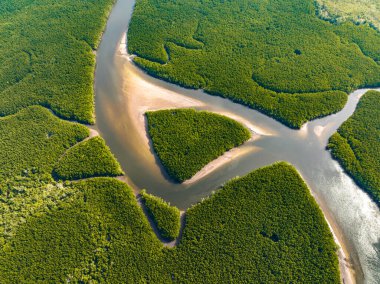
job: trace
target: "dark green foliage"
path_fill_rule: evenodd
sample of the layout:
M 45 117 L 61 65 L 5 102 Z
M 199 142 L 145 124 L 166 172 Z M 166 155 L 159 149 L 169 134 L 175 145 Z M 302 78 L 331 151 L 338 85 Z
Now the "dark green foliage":
M 40 106 L 31 106 L 13 115 L 0 119 L 0 159 L 1 163 L 0 172 L 0 247 L 11 237 L 19 224 L 23 223 L 28 216 L 42 212 L 55 207 L 58 201 L 67 199 L 73 194 L 71 189 L 64 188 L 62 184 L 58 184 L 51 180 L 51 172 L 55 163 L 68 149 L 89 135 L 88 128 L 80 124 L 64 121 L 56 117 L 48 110 Z
M 139 55 L 134 62 L 154 76 L 191 88 L 202 88 L 212 94 L 223 96 L 256 109 L 269 115 L 292 127 L 298 128 L 308 120 L 336 112 L 343 107 L 347 99 L 344 93 L 360 86 L 375 86 L 380 84 L 380 68 L 378 61 L 380 54 L 380 34 L 367 26 L 356 26 L 351 23 L 337 26 L 322 20 L 317 17 L 313 0 L 272 0 L 266 1 L 252 0 L 230 1 L 172 1 L 138 0 L 129 29 L 129 52 Z
M 25 224 L 20 226 L 12 242 L 0 251 L 0 267 L 1 283 L 61 283 L 69 281 L 75 283 L 89 283 L 89 281 L 113 283 L 140 283 L 144 282 L 157 283 L 157 278 L 163 279 L 161 268 L 162 260 L 161 244 L 156 238 L 142 211 L 138 206 L 132 192 L 125 184 L 114 179 L 106 178 L 99 178 L 75 184 L 78 190 L 74 200 L 68 203 L 61 203 L 58 208 L 46 214 L 29 218 Z
M 214 195 L 188 210 L 183 238 L 177 248 L 164 249 L 156 237 L 131 191 L 125 184 L 111 178 L 98 178 L 74 184 L 75 194 L 68 202 L 58 202 L 56 208 L 38 216 L 28 217 L 25 224 L 20 225 L 12 240 L 0 250 L 0 274 L 2 283 L 55 283 L 60 282 L 87 283 L 91 281 L 113 283 L 317 283 L 339 283 L 338 261 L 332 236 L 321 212 L 318 208 L 307 187 L 293 167 L 280 163 L 253 172 L 245 177 L 231 181 Z
M 177 283 L 198 283 L 202 278 L 201 283 L 340 283 L 336 245 L 322 214 L 304 182 L 294 168 L 284 163 L 279 163 L 272 166 L 259 169 L 244 177 L 230 181 L 223 188 L 201 203 L 189 209 L 186 215 L 186 224 L 181 241 L 177 248 L 168 252 L 171 256 L 170 271 Z
M 367 191 L 376 203 L 380 206 L 380 115 L 380 93 L 375 91 L 368 91 L 361 99 L 354 114 L 347 120 L 329 140 L 328 148 L 331 149 L 332 156 L 338 160 L 346 171 L 351 175 L 358 185 Z
M 249 131 L 239 123 L 227 117 L 207 112 L 198 112 L 192 109 L 177 109 L 175 110 L 165 110 L 146 113 L 148 124 L 148 131 L 153 143 L 154 149 L 161 161 L 171 177 L 180 182 L 190 178 L 207 164 L 228 150 L 240 145 L 250 137 Z
M 24 172 L 30 171 L 42 173 L 49 173 L 53 170 L 53 165 L 66 150 L 87 137 L 90 134 L 88 128 L 82 125 L 61 120 L 53 115 L 49 110 L 39 106 L 34 106 L 25 109 L 14 115 L 0 119 L 0 131 L 1 135 L 0 144 L 0 161 L 2 161 L 0 169 L 0 184 L 6 183 L 6 178 L 18 175 Z
M 67 151 L 57 164 L 54 169 L 53 175 L 59 179 L 68 180 L 82 179 L 82 178 L 106 176 L 118 176 L 124 174 L 119 164 L 102 138 L 98 136 L 80 143 Z
M 114 0 L 81 1 L 71 0 L 52 1 L 48 0 L 2 0 L 0 7 L 0 37 L 4 39 L 0 45 L 0 115 L 5 116 L 16 112 L 24 107 L 37 104 L 49 107 L 59 116 L 66 118 L 88 123 L 94 123 L 93 88 L 93 78 L 95 62 L 93 51 L 97 46 L 101 32 L 105 24 L 107 14 Z
M 148 213 L 153 220 L 162 238 L 172 241 L 178 237 L 180 229 L 180 211 L 177 207 L 171 206 L 161 198 L 149 194 L 144 190 L 140 194 L 143 203 L 146 208 Z

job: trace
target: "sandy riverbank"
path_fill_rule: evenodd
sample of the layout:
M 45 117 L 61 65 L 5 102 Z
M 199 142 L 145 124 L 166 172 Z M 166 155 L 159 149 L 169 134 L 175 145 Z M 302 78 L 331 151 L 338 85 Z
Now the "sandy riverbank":
M 252 153 L 252 151 L 259 151 L 260 149 L 259 148 L 252 145 L 246 145 L 246 144 L 251 141 L 255 139 L 253 138 L 247 141 L 247 142 L 240 146 L 232 149 L 224 153 L 223 155 L 212 161 L 205 166 L 199 171 L 191 178 L 182 183 L 188 185 L 196 182 L 208 175 L 208 174 L 212 172 L 235 159 L 239 158 L 245 155 L 245 154 Z
M 164 109 L 199 107 L 205 106 L 202 102 L 183 96 L 150 83 L 141 78 L 130 62 L 125 64 L 123 72 L 124 74 L 124 84 L 123 89 L 125 94 L 128 111 L 128 115 L 131 121 L 137 130 L 140 137 L 143 142 L 143 144 L 149 147 L 149 139 L 146 131 L 145 112 Z
M 345 284 L 352 284 L 356 283 L 355 276 L 355 271 L 349 257 L 349 252 L 343 241 L 343 235 L 335 224 L 335 222 L 332 222 L 332 218 L 323 204 L 316 198 L 315 198 L 323 213 L 326 221 L 328 225 L 333 236 L 335 242 L 338 247 L 337 252 L 339 262 L 339 266 L 341 277 L 341 282 Z
M 344 236 L 327 207 L 325 202 L 313 191 L 311 186 L 307 185 L 310 190 L 310 192 L 314 199 L 317 203 L 322 212 L 330 230 L 332 234 L 334 241 L 338 247 L 336 252 L 338 257 L 339 262 L 339 266 L 341 278 L 341 282 L 344 284 L 356 284 L 355 271 L 353 265 L 350 260 L 349 253 Z M 306 182 L 306 179 L 303 177 L 301 172 L 297 169 L 298 172 L 304 181 Z
M 126 33 L 123 33 L 122 37 L 120 41 L 119 48 L 119 54 L 121 54 L 123 56 L 128 56 L 127 50 L 126 39 L 127 39 L 126 37 Z
M 90 131 L 88 139 L 90 139 L 94 137 L 99 136 L 99 132 L 97 130 L 90 128 L 89 127 L 89 131 Z
M 308 136 L 309 132 L 309 128 L 311 128 L 310 130 L 318 137 L 322 137 L 325 130 L 327 129 L 326 126 L 318 125 L 314 127 L 310 124 L 308 123 L 304 123 L 300 129 L 299 128 L 298 134 L 300 137 L 305 138 Z
M 125 94 L 129 118 L 137 131 L 141 141 L 141 144 L 150 149 L 150 143 L 146 128 L 145 112 L 152 111 L 164 109 L 185 108 L 201 108 L 206 107 L 204 103 L 198 100 L 194 99 L 188 97 L 166 89 L 147 81 L 141 76 L 141 71 L 130 62 L 130 57 L 126 52 L 125 34 L 119 44 L 119 54 L 128 60 L 123 68 L 123 74 L 124 81 L 123 90 Z M 183 184 L 190 184 L 196 182 L 227 163 L 252 151 L 253 146 L 247 147 L 247 143 L 257 138 L 261 135 L 271 135 L 271 133 L 252 124 L 243 118 L 230 113 L 219 111 L 211 111 L 231 118 L 241 123 L 251 131 L 252 135 L 251 139 L 239 147 L 232 149 L 208 164 L 193 177 Z

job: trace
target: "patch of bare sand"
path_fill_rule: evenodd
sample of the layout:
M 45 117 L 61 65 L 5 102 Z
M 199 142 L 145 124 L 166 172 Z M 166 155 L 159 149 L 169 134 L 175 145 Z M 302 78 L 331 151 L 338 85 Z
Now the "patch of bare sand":
M 163 88 L 145 80 L 140 75 L 132 64 L 132 63 L 127 62 L 124 67 L 124 84 L 123 88 L 126 98 L 128 113 L 130 119 L 136 128 L 140 137 L 143 139 L 145 145 L 149 145 L 149 141 L 146 129 L 145 114 L 147 111 L 151 111 L 165 109 L 200 107 L 205 105 L 200 101 L 186 97 L 177 93 Z
M 314 132 L 316 136 L 320 137 L 322 134 L 325 128 L 324 126 L 318 125 L 320 126 L 316 126 L 314 129 Z
M 90 133 L 88 139 L 90 139 L 94 137 L 99 136 L 99 132 L 97 130 L 90 128 L 89 129 Z
M 124 67 L 123 74 L 124 83 L 123 88 L 126 98 L 129 118 L 137 131 L 142 143 L 146 147 L 150 148 L 150 143 L 147 131 L 145 113 L 148 111 L 152 111 L 164 109 L 203 107 L 206 105 L 202 102 L 188 97 L 154 84 L 144 79 L 138 69 L 128 60 Z M 236 158 L 253 151 L 253 147 L 241 147 L 247 145 L 243 144 L 242 146 L 233 149 L 227 152 L 223 155 L 207 165 L 191 179 L 185 182 L 187 184 L 193 183 L 204 177 L 216 169 Z M 271 133 L 252 124 L 243 118 L 227 112 L 212 111 L 231 118 L 245 125 L 252 133 L 252 137 L 247 142 L 257 138 L 261 135 L 271 135 Z M 123 46 L 123 38 L 120 45 Z M 124 50 L 124 47 L 120 47 L 120 50 Z
M 126 42 L 127 38 L 127 34 L 125 33 L 123 33 L 123 35 L 120 41 L 119 48 L 119 53 L 122 55 L 128 55 L 127 50 L 127 44 Z
M 243 145 L 232 149 L 224 153 L 223 155 L 212 161 L 205 166 L 192 177 L 184 182 L 182 183 L 188 185 L 196 182 L 208 175 L 208 174 L 212 172 L 235 159 L 243 156 L 254 151 L 258 151 L 261 149 L 258 147 L 256 147 L 252 145 L 247 145 L 243 144 Z M 256 138 L 251 138 L 251 139 L 246 142 L 246 143 L 255 139 Z

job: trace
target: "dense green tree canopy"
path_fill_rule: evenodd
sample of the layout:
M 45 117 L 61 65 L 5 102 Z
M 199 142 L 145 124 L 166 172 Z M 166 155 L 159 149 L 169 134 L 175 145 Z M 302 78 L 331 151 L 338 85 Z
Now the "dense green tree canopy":
M 85 138 L 89 135 L 89 130 L 85 126 L 61 120 L 55 116 L 48 110 L 39 106 L 34 106 L 25 109 L 14 115 L 5 117 L 0 119 L 0 131 L 1 135 L 0 144 L 0 160 L 2 161 L 0 169 L 0 183 L 7 177 L 11 177 L 15 175 L 19 175 L 24 171 L 34 170 L 43 173 L 49 173 L 52 171 L 54 164 L 65 151 L 69 148 Z
M 98 46 L 99 36 L 105 23 L 107 14 L 114 0 L 92 0 L 88 1 L 80 0 L 76 1 L 70 0 L 53 1 L 49 0 L 2 0 L 0 7 L 0 37 L 3 39 L 0 44 L 0 116 L 11 114 L 27 106 L 34 105 L 41 105 L 49 107 L 58 115 L 62 117 L 88 123 L 94 123 L 93 80 L 95 63 L 93 51 Z
M 321 212 L 303 181 L 293 167 L 281 163 L 252 172 L 243 178 L 232 180 L 208 199 L 190 208 L 187 213 L 185 229 L 178 248 L 165 249 L 156 237 L 130 189 L 124 183 L 108 178 L 99 178 L 85 181 L 72 185 L 78 189 L 69 202 L 63 201 L 57 203 L 58 207 L 44 214 L 30 217 L 20 226 L 11 242 L 0 250 L 0 273 L 3 283 L 36 282 L 96 281 L 112 283 L 137 283 L 141 282 L 160 283 L 317 283 L 339 283 L 338 261 L 332 236 Z
M 76 182 L 62 182 L 54 180 L 51 175 L 53 168 L 63 178 L 77 178 L 116 174 L 120 169 L 102 140 L 98 137 L 81 143 L 90 134 L 86 126 L 62 120 L 53 115 L 46 107 L 62 118 L 88 123 L 94 122 L 93 91 L 94 52 L 113 0 L 2 0 L 0 6 L 0 35 L 4 40 L 0 44 L 0 116 L 6 116 L 0 120 L 0 276 L 0 283 L 87 283 L 106 282 L 110 283 L 221 282 L 295 282 L 338 283 L 339 277 L 334 241 L 321 213 L 303 181 L 293 168 L 283 163 L 256 171 L 243 178 L 234 180 L 207 200 L 188 210 L 183 238 L 179 246 L 171 250 L 165 249 L 156 237 L 129 187 L 116 179 L 102 177 Z M 256 43 L 242 37 L 241 43 L 235 37 L 236 19 L 246 20 L 241 15 L 260 8 L 252 2 L 239 1 L 243 5 L 224 6 L 215 1 L 200 1 L 196 13 L 185 8 L 192 1 L 184 1 L 177 14 L 185 26 L 177 30 L 186 35 L 187 41 L 170 39 L 158 49 L 152 49 L 154 55 L 136 60 L 158 76 L 192 87 L 204 87 L 210 92 L 225 95 L 275 116 L 292 126 L 298 126 L 306 119 L 338 110 L 346 100 L 344 92 L 322 90 L 327 86 L 332 86 L 341 80 L 332 78 L 314 94 L 278 94 L 267 89 L 276 89 L 273 78 L 265 74 L 264 67 L 283 79 L 288 71 L 272 67 L 273 57 L 258 63 L 249 56 L 244 59 L 235 55 Z M 331 26 L 341 38 L 342 43 L 353 58 L 363 59 L 361 52 L 367 55 L 362 65 L 354 66 L 344 60 L 341 65 L 363 73 L 368 82 L 362 82 L 354 72 L 343 89 L 355 82 L 371 84 L 377 80 L 371 72 L 377 68 L 371 59 L 379 56 L 371 43 L 377 43 L 377 34 L 372 34 L 363 26 L 364 36 L 353 26 L 347 25 L 344 29 Z M 216 121 L 214 132 L 209 130 L 211 150 L 236 146 L 248 138 L 248 131 L 235 122 L 211 116 Z M 218 41 L 228 43 L 203 64 L 188 62 L 183 70 L 173 68 L 176 80 L 165 73 L 156 61 L 163 63 L 169 60 L 168 69 L 184 53 L 203 53 Z M 226 26 L 225 32 L 208 33 L 212 27 L 208 22 L 187 23 L 190 17 L 214 12 L 224 14 L 214 27 Z M 298 44 L 294 51 L 294 58 L 289 59 L 289 71 L 298 73 L 292 60 L 309 70 L 302 58 L 308 51 Z M 156 30 L 157 36 L 165 33 L 171 37 L 166 20 L 155 17 L 162 28 Z M 272 17 L 270 27 L 281 40 L 283 30 Z M 298 88 L 303 91 L 310 90 L 307 80 L 300 80 Z M 188 131 L 181 142 L 192 140 L 195 132 Z M 272 52 L 283 49 L 274 39 L 265 48 L 278 45 Z M 281 3 L 273 2 L 267 10 L 280 10 Z M 279 83 L 290 91 L 296 86 L 285 81 Z M 194 126 L 195 114 L 189 111 L 187 118 Z M 157 1 L 155 5 L 173 4 L 173 1 Z M 223 129 L 225 137 L 218 137 L 215 131 Z M 141 41 L 141 48 L 146 52 L 148 43 Z M 134 20 L 131 27 L 132 32 L 140 22 Z M 214 73 L 215 68 L 222 68 L 226 73 Z M 198 30 L 213 35 L 207 39 Z M 263 88 L 253 81 L 260 77 Z M 303 11 L 304 5 L 300 2 L 297 11 Z M 205 121 L 200 119 L 198 125 L 205 126 Z M 353 39 L 360 49 L 352 47 Z M 162 126 L 163 120 L 158 120 L 156 126 Z M 158 41 L 152 40 L 149 44 L 155 46 Z M 258 95 L 252 100 L 252 91 Z
M 179 234 L 180 228 L 180 210 L 176 207 L 172 206 L 161 198 L 155 196 L 148 193 L 144 190 L 140 192 L 141 199 L 150 217 L 151 217 L 157 228 L 161 237 L 165 240 L 169 240 L 171 241 L 177 238 Z
M 84 179 L 82 178 L 105 176 L 118 176 L 123 175 L 123 171 L 103 139 L 99 137 L 94 137 L 75 146 L 67 151 L 54 168 L 54 173 L 55 177 L 65 180 Z
M 148 131 L 153 144 L 154 149 L 170 176 L 177 181 L 181 182 L 190 178 L 200 170 L 207 164 L 221 155 L 226 151 L 238 146 L 249 139 L 250 135 L 249 131 L 239 123 L 227 117 L 207 112 L 198 112 L 192 109 L 176 109 L 151 112 L 146 113 L 148 124 Z
M 190 88 L 203 88 L 209 93 L 223 96 L 261 111 L 292 127 L 299 127 L 308 120 L 336 112 L 344 106 L 347 96 L 343 93 L 362 86 L 374 86 L 380 84 L 380 67 L 378 63 L 380 55 L 380 34 L 368 26 L 356 26 L 349 22 L 339 25 L 334 25 L 317 17 L 313 0 L 279 0 L 199 1 L 195 0 L 175 1 L 137 0 L 128 35 L 129 52 L 138 55 L 134 62 L 155 76 Z

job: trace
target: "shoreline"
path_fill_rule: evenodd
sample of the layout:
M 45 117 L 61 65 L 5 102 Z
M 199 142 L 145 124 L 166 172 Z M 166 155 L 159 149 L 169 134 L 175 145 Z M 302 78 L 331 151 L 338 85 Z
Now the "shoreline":
M 342 283 L 347 284 L 352 284 L 356 283 L 356 277 L 357 273 L 351 260 L 349 252 L 345 243 L 343 240 L 344 237 L 337 225 L 332 221 L 333 217 L 328 212 L 325 207 L 323 202 L 317 197 L 311 189 L 312 195 L 320 208 L 323 214 L 327 224 L 332 234 L 335 243 L 338 247 L 336 253 L 338 257 L 339 267 L 341 278 Z
M 184 181 L 182 184 L 186 185 L 190 185 L 200 180 L 213 172 L 223 166 L 236 159 L 254 151 L 254 150 L 259 151 L 259 148 L 252 145 L 247 145 L 247 143 L 251 142 L 257 139 L 259 139 L 253 136 L 241 145 L 237 147 L 233 148 L 217 158 L 213 160 L 206 165 L 192 177 L 189 179 Z
M 118 51 L 118 55 L 126 59 L 127 61 L 122 70 L 124 79 L 123 90 L 126 100 L 129 118 L 137 131 L 140 139 L 145 148 L 155 155 L 147 131 L 145 115 L 146 111 L 153 111 L 166 109 L 185 108 L 202 108 L 206 106 L 204 103 L 198 100 L 189 98 L 185 96 L 152 84 L 144 80 L 137 71 L 139 69 L 133 65 L 132 60 L 133 56 L 128 55 L 126 49 L 126 34 L 124 33 L 120 41 Z M 252 124 L 243 118 L 230 113 L 221 111 L 205 110 L 214 113 L 222 115 L 231 118 L 245 126 L 251 133 L 251 137 L 241 145 L 226 152 L 206 165 L 191 178 L 182 183 L 188 185 L 194 183 L 207 176 L 219 168 L 233 160 L 251 151 L 253 147 L 247 147 L 247 143 L 257 139 L 262 135 L 273 135 L 273 134 Z
M 89 133 L 90 131 L 88 139 L 91 139 L 92 138 L 100 135 L 98 131 L 92 128 L 89 128 Z
M 297 171 L 309 189 L 310 193 L 314 199 L 322 213 L 332 235 L 334 241 L 337 246 L 336 254 L 338 258 L 338 262 L 340 274 L 341 283 L 346 284 L 353 284 L 357 283 L 356 279 L 357 274 L 354 265 L 351 261 L 349 250 L 348 250 L 345 238 L 340 228 L 337 224 L 333 216 L 327 208 L 325 203 L 323 199 L 318 196 L 318 195 L 312 188 L 304 177 L 298 168 Z
M 318 205 L 322 212 L 328 226 L 332 234 L 334 241 L 337 246 L 337 250 L 336 253 L 338 257 L 338 262 L 340 272 L 341 280 L 343 284 L 352 284 L 356 283 L 356 272 L 353 265 L 350 260 L 350 255 L 346 245 L 343 240 L 344 237 L 340 230 L 333 220 L 333 218 L 329 212 L 325 209 L 324 202 L 319 199 L 311 188 L 310 189 L 311 193 Z
M 327 224 L 332 234 L 335 243 L 338 247 L 336 253 L 338 257 L 338 262 L 341 278 L 342 284 L 352 284 L 356 283 L 357 274 L 354 266 L 351 260 L 349 252 L 347 247 L 344 241 L 343 242 L 344 236 L 340 230 L 333 220 L 333 218 L 329 212 L 325 209 L 324 202 L 319 199 L 311 189 L 312 195 L 320 208 L 323 214 Z

